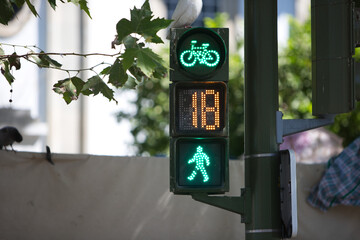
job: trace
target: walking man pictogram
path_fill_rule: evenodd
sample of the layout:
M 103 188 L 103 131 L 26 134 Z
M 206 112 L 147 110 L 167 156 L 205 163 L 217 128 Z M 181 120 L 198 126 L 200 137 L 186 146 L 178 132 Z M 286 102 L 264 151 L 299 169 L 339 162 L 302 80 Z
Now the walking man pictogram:
M 186 178 L 191 181 L 194 180 L 195 176 L 196 176 L 198 171 L 200 171 L 203 177 L 203 182 L 207 182 L 209 179 L 209 177 L 205 168 L 205 163 L 207 167 L 208 166 L 210 165 L 210 158 L 206 155 L 208 154 L 203 153 L 203 148 L 200 146 L 197 147 L 197 152 L 193 157 L 193 158 L 188 161 L 188 164 L 194 163 L 195 161 L 195 168 L 191 174 L 191 175 Z

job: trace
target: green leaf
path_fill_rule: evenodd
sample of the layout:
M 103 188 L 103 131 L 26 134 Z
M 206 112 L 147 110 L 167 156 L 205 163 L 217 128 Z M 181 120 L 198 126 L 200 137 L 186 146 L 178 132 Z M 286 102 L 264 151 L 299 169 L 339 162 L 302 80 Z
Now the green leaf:
M 5 52 L 1 46 L 1 43 L 0 45 L 0 55 L 5 55 Z
M 68 2 L 72 2 L 74 4 L 78 6 L 80 6 L 81 9 L 91 18 L 92 18 L 90 14 L 90 13 L 89 9 L 87 5 L 87 1 L 85 0 L 68 0 Z
M 126 82 L 128 78 L 128 76 L 125 71 L 122 64 L 119 59 L 116 59 L 110 70 L 109 80 L 109 84 L 110 83 L 117 88 L 122 87 Z
M 131 21 L 123 18 L 117 24 L 116 28 L 118 36 L 118 40 L 121 42 L 124 41 L 124 38 L 132 33 L 137 33 L 143 36 L 147 42 L 159 43 L 163 43 L 160 37 L 156 35 L 158 31 L 165 28 L 169 26 L 172 20 L 169 20 L 157 18 L 152 20 L 153 17 L 149 2 L 150 1 L 146 0 L 141 8 L 139 9 L 135 7 L 130 12 L 131 17 Z
M 126 82 L 123 87 L 127 89 L 135 89 L 137 86 L 137 82 L 135 78 L 131 76 L 128 76 L 128 78 Z
M 84 95 L 89 96 L 92 94 L 92 91 L 88 89 L 87 90 L 83 90 L 80 92 Z
M 148 79 L 144 73 L 140 70 L 141 69 L 133 65 L 129 69 L 130 73 L 135 77 L 138 82 L 142 82 L 146 79 Z
M 161 57 L 155 53 L 149 48 L 129 48 L 131 49 L 126 49 L 126 50 L 122 56 L 123 58 L 123 66 L 125 70 L 129 69 L 134 63 L 134 62 L 136 58 L 136 66 L 141 69 L 142 72 L 149 78 L 150 78 L 155 70 L 158 66 L 163 66 L 163 61 Z
M 15 51 L 8 59 L 8 60 L 10 64 L 10 70 L 13 66 L 17 69 L 15 70 L 19 70 L 21 67 L 20 59 L 16 53 Z
M 36 55 L 30 55 L 30 57 L 34 60 L 38 67 L 43 68 L 41 67 L 46 67 L 40 58 Z
M 139 22 L 144 18 L 148 17 L 152 17 L 152 12 L 150 7 L 149 0 L 146 0 L 140 9 L 139 9 L 135 7 L 131 10 L 130 15 L 131 13 L 131 21 L 135 22 Z
M 73 99 L 72 98 L 71 94 L 69 92 L 65 92 L 63 95 L 63 98 L 67 104 L 70 104 Z
M 58 81 L 53 87 L 55 87 L 53 89 L 56 93 L 64 95 L 62 96 L 68 105 L 72 100 L 77 100 L 85 83 L 80 78 L 76 77 L 71 77 L 73 78 L 67 78 L 63 80 Z
M 56 8 L 56 0 L 48 0 L 48 2 L 53 9 L 54 11 Z
M 122 42 L 124 38 L 134 32 L 134 27 L 132 22 L 131 22 L 127 19 L 123 18 L 118 22 L 116 26 L 118 41 L 121 42 Z
M 52 66 L 59 68 L 63 65 L 62 64 L 53 59 L 49 57 L 48 58 L 50 59 L 48 59 L 50 63 L 50 65 L 54 65 Z
M 25 2 L 25 0 L 10 0 L 11 3 L 14 4 L 19 8 L 21 8 Z
M 87 1 L 85 0 L 81 0 L 79 1 L 80 7 L 83 11 L 87 13 L 87 14 L 92 20 L 92 17 L 91 17 L 89 9 L 87 5 Z
M 14 15 L 14 10 L 11 4 L 8 0 L 1 0 L 0 3 L 0 23 L 6 25 L 7 25 L 10 20 L 11 20 Z
M 137 42 L 139 39 L 133 37 L 129 35 L 127 36 L 123 39 L 123 42 L 125 46 L 125 48 L 137 48 L 138 46 Z
M 85 83 L 83 80 L 77 77 L 73 77 L 72 79 L 71 77 L 71 82 L 72 82 L 76 89 L 76 95 L 79 96 L 82 90 Z
M 129 69 L 134 63 L 135 57 L 137 56 L 138 50 L 139 49 L 131 48 L 127 48 L 123 54 L 122 55 L 123 59 L 122 64 L 123 62 L 123 67 L 125 71 Z
M 100 93 L 102 93 L 102 95 L 109 99 L 109 101 L 113 100 L 116 102 L 117 102 L 114 98 L 114 94 L 113 90 L 108 87 L 98 75 L 96 75 L 92 77 L 88 79 L 88 80 L 84 85 L 82 89 L 82 92 L 86 92 L 91 91 L 91 93 L 95 96 Z
M 41 51 L 39 56 L 40 62 L 36 62 L 38 63 L 38 66 L 43 67 L 49 67 L 50 65 L 54 67 L 59 68 L 63 65 L 61 64 L 55 60 L 49 57 L 45 52 Z
M 39 16 L 39 15 L 36 10 L 34 6 L 30 1 L 31 0 L 25 0 L 26 3 L 31 11 L 36 17 Z
M 154 78 L 156 78 L 160 79 L 165 77 L 168 71 L 168 68 L 167 68 L 162 65 L 158 65 L 157 68 L 155 68 L 153 75 Z
M 147 42 L 160 43 L 164 43 L 161 39 L 156 33 L 160 30 L 168 27 L 172 21 L 173 20 L 167 20 L 163 18 L 157 18 L 153 20 L 147 19 L 147 18 L 143 20 L 139 26 L 139 31 L 138 29 L 139 34 L 143 35 L 143 36 Z
M 1 72 L 4 76 L 10 85 L 14 82 L 15 78 L 13 76 L 10 72 L 10 68 L 9 65 L 10 65 L 8 61 L 3 61 L 2 67 L 1 68 Z
M 158 65 L 162 65 L 162 60 L 159 55 L 158 55 L 155 53 L 149 48 L 142 48 L 144 49 L 139 49 L 137 55 L 137 65 L 141 70 L 147 77 L 151 77 L 152 73 L 154 70 Z
M 102 75 L 108 75 L 110 72 L 111 66 L 105 68 L 99 73 Z

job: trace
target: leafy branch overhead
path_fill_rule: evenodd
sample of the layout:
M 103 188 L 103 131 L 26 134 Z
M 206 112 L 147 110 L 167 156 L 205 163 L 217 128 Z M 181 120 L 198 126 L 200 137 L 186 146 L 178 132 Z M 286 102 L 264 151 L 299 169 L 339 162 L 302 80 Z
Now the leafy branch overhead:
M 37 17 L 39 15 L 34 5 L 33 5 L 31 0 L 1 0 L 0 3 L 0 23 L 6 25 L 12 20 L 15 13 L 15 9 L 21 9 L 25 3 L 27 6 L 33 14 L 33 15 Z M 58 0 L 63 3 L 68 3 L 70 2 L 78 6 L 91 18 L 91 17 L 88 6 L 87 5 L 87 1 L 85 0 Z M 57 6 L 57 0 L 48 0 L 49 5 L 55 10 Z
M 53 90 L 57 93 L 62 95 L 67 104 L 76 99 L 82 94 L 87 96 L 92 95 L 97 95 L 100 93 L 108 99 L 117 102 L 114 98 L 114 92 L 112 88 L 135 88 L 139 82 L 153 78 L 161 78 L 166 75 L 168 68 L 160 56 L 154 52 L 148 46 L 149 43 L 163 43 L 162 39 L 157 35 L 159 30 L 167 28 L 171 21 L 161 18 L 154 18 L 150 5 L 148 0 L 146 0 L 140 9 L 135 7 L 130 11 L 131 16 L 130 20 L 123 18 L 117 23 L 116 28 L 117 34 L 115 39 L 112 43 L 112 47 L 120 46 L 118 51 L 112 55 L 97 53 L 84 54 L 74 53 L 46 53 L 34 46 L 30 47 L 26 46 L 21 46 L 29 50 L 26 54 L 17 54 L 15 51 L 11 54 L 5 54 L 4 48 L 7 44 L 0 44 L 0 58 L 1 72 L 11 85 L 15 79 L 11 70 L 13 66 L 18 71 L 21 67 L 20 60 L 24 59 L 42 68 L 54 69 L 67 72 L 70 77 L 58 81 L 54 86 Z M 55 60 L 52 56 L 59 56 L 64 57 L 68 56 L 87 57 L 95 55 L 113 58 L 112 63 L 108 63 L 102 62 L 92 67 L 84 69 L 67 69 L 63 68 L 62 64 Z M 68 2 L 77 3 L 91 17 L 85 0 L 68 0 Z M 89 71 L 96 74 L 87 79 L 81 79 L 77 74 L 82 71 Z M 10 0 L 11 4 L 18 2 L 23 4 L 29 1 L 19 0 Z M 55 9 L 56 5 L 56 0 L 48 0 L 49 4 Z M 10 45 L 15 49 L 20 47 L 20 46 Z M 32 10 L 36 17 L 38 12 Z

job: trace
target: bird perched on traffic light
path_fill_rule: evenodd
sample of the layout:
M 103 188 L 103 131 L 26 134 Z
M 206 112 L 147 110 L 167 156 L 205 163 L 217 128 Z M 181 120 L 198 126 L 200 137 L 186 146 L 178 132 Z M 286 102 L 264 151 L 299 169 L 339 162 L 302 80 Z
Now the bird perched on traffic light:
M 12 144 L 15 142 L 19 142 L 20 143 L 23 139 L 22 135 L 19 132 L 15 127 L 7 126 L 0 129 L 0 148 L 1 150 L 4 146 L 6 150 L 6 146 L 10 146 L 13 151 L 14 151 Z
M 190 27 L 191 24 L 197 19 L 200 14 L 202 7 L 203 3 L 202 0 L 178 0 L 178 3 L 176 7 L 172 16 L 172 18 L 173 22 L 169 25 L 167 35 L 167 39 L 170 40 L 170 28 L 175 28 Z

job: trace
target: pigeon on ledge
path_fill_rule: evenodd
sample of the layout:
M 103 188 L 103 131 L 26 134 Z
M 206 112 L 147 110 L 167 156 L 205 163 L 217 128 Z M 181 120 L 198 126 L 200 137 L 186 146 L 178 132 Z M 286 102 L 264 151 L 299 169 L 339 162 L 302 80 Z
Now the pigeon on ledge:
M 19 132 L 15 127 L 7 126 L 0 129 L 0 149 L 2 149 L 4 147 L 6 150 L 6 146 L 10 146 L 13 151 L 14 151 L 12 144 L 15 142 L 19 142 L 20 143 L 23 139 L 22 135 Z
M 202 7 L 203 3 L 202 0 L 178 0 L 178 3 L 176 7 L 172 16 L 172 18 L 173 22 L 169 25 L 167 35 L 167 39 L 170 40 L 170 28 L 175 28 L 190 27 L 193 22 L 197 19 L 201 12 Z

